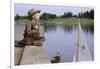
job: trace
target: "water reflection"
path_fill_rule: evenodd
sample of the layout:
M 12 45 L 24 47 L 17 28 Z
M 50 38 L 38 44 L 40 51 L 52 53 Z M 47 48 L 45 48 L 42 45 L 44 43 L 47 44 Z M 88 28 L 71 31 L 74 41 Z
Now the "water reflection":
M 62 25 L 63 30 L 66 32 L 67 30 L 67 32 L 71 32 L 73 28 L 74 27 L 70 24 L 66 25 Z
M 58 24 L 56 25 L 44 25 L 45 31 L 46 29 L 45 35 L 46 39 L 47 39 L 45 43 L 45 48 L 46 46 L 47 51 L 52 63 L 67 62 L 71 62 L 73 61 L 74 51 L 76 47 L 75 47 L 76 45 L 75 44 L 77 40 L 77 24 L 66 24 L 68 25 L 60 24 L 60 25 Z M 91 54 L 93 60 L 94 58 L 94 52 L 93 54 L 94 50 L 94 46 L 93 39 L 94 41 L 93 36 L 94 30 L 94 26 L 93 24 L 85 25 L 87 24 L 82 24 L 83 33 L 84 31 L 85 33 L 86 39 L 89 46 L 89 47 Z M 62 55 L 57 55 L 54 53 L 58 52 Z M 47 33 L 48 32 L 50 33 Z
M 56 31 L 56 25 L 49 25 L 45 24 L 44 27 L 45 32 L 47 32 L 50 31 L 48 32 L 52 31 Z
M 47 25 L 49 24 L 44 24 L 44 26 L 45 32 L 56 31 L 56 30 L 58 26 L 62 28 L 65 32 L 68 31 L 66 32 L 70 32 L 74 29 L 72 28 L 77 29 L 77 24 L 73 24 L 63 25 L 64 24 L 59 25 L 51 24 Z M 83 31 L 88 33 L 89 31 L 92 35 L 94 32 L 94 24 L 92 22 L 91 24 L 87 25 L 89 24 L 81 24 Z
M 87 25 L 89 24 L 83 25 L 82 26 L 83 31 L 88 32 L 86 33 L 90 32 L 92 35 L 94 32 L 94 24 L 92 22 L 91 24 Z

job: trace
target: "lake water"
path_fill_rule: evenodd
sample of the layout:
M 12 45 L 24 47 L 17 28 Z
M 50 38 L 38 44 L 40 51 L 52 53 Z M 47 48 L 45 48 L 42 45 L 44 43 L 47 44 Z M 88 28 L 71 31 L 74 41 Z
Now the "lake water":
M 54 59 L 53 58 L 53 57 L 58 56 L 60 57 L 60 62 L 71 62 L 73 61 L 73 57 L 75 52 L 77 37 L 77 27 L 73 26 L 72 27 L 68 27 L 60 25 L 55 25 L 57 26 L 50 26 L 48 27 L 44 26 L 45 30 L 45 36 L 46 40 L 45 41 L 45 45 L 44 45 L 47 52 L 50 60 Z M 90 52 L 92 57 L 92 60 L 94 60 L 94 36 L 93 31 L 91 31 L 88 27 L 87 29 L 83 27 L 84 28 L 82 28 L 85 35 L 86 40 L 89 47 Z M 24 28 L 25 30 L 25 25 L 23 24 L 15 24 L 15 40 L 20 40 L 23 38 Z

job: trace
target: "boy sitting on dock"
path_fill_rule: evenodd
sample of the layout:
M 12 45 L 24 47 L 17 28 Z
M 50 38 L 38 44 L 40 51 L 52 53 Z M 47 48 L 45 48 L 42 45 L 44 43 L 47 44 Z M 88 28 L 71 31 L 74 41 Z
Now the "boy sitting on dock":
M 24 37 L 24 39 L 19 42 L 19 44 L 28 45 L 34 45 L 34 41 L 38 40 L 42 40 L 40 39 L 44 40 L 44 36 L 42 35 L 41 37 L 40 33 L 39 29 L 40 31 L 40 25 L 39 21 L 40 15 L 40 10 L 32 9 L 31 8 L 28 12 L 29 17 L 30 21 L 26 24 L 25 30 L 23 35 Z

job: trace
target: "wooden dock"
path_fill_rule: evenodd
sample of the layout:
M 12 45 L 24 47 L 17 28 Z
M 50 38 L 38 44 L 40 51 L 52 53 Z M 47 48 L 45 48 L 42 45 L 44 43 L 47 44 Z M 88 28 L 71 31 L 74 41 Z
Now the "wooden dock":
M 24 47 L 14 47 L 14 63 L 15 65 L 19 65 L 21 60 L 21 58 L 23 54 Z
M 33 64 L 40 64 L 49 63 L 51 62 L 47 59 L 49 59 L 47 54 L 43 46 L 39 47 L 35 46 L 25 46 L 24 53 L 23 51 L 22 59 L 20 63 L 20 65 Z
M 44 45 L 44 41 L 41 41 L 42 45 L 40 46 L 28 46 L 28 45 L 21 47 L 20 46 L 18 47 L 15 46 L 14 50 L 15 50 L 14 56 L 16 57 L 14 59 L 15 63 L 14 61 L 15 65 L 23 65 L 36 64 L 41 64 L 50 63 L 50 61 L 48 57 L 48 55 L 45 49 Z M 43 26 L 40 26 L 40 34 L 41 36 L 45 34 L 44 33 Z

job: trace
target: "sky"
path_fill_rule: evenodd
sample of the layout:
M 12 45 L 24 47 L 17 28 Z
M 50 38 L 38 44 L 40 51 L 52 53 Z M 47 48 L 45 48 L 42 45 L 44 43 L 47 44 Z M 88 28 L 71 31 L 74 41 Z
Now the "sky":
M 14 6 L 14 16 L 17 14 L 19 14 L 20 16 L 29 15 L 27 14 L 28 10 L 29 10 L 33 8 L 38 9 L 36 10 L 41 10 L 41 14 L 45 12 L 55 14 L 59 16 L 59 15 L 63 15 L 65 11 L 66 12 L 71 12 L 75 15 L 79 15 L 77 14 L 81 12 L 89 11 L 94 8 L 84 7 L 76 7 L 72 6 L 74 7 L 66 6 L 59 6 L 49 5 L 45 5 L 31 4 L 27 4 L 19 3 L 15 3 Z

